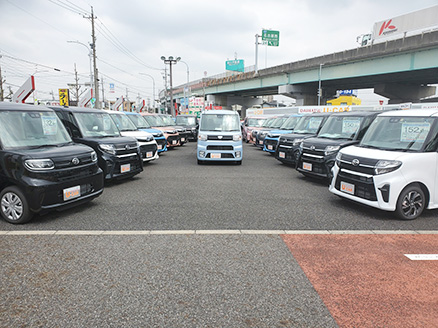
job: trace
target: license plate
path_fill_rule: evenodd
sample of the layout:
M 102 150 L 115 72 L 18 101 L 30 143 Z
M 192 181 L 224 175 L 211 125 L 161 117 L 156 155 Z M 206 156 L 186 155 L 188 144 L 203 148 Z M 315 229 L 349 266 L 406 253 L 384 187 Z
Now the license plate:
M 161 150 L 162 149 L 162 145 L 158 145 L 158 150 Z
M 178 142 L 176 140 L 172 140 L 172 144 L 176 144 Z
M 259 141 L 259 144 L 262 145 L 263 145 L 263 141 Z
M 343 182 L 341 181 L 340 187 L 343 192 L 354 195 L 355 185 L 350 183 Z
M 185 142 L 185 138 L 181 138 L 181 141 L 184 142 Z
M 219 153 L 212 153 L 211 156 L 211 158 L 215 158 L 216 159 L 221 158 L 221 154 Z
M 312 171 L 312 164 L 310 163 L 303 162 L 303 169 L 308 171 Z
M 73 187 L 64 189 L 63 192 L 63 197 L 64 201 L 80 197 L 80 186 L 75 186 Z
M 146 153 L 146 157 L 149 158 L 153 156 L 153 152 L 151 151 Z
M 273 150 L 273 146 L 272 145 L 268 145 L 268 150 Z
M 285 158 L 285 153 L 283 152 L 279 152 L 279 157 L 281 158 Z
M 125 173 L 130 171 L 130 164 L 123 164 L 125 165 L 121 165 L 121 170 L 120 168 L 121 173 Z

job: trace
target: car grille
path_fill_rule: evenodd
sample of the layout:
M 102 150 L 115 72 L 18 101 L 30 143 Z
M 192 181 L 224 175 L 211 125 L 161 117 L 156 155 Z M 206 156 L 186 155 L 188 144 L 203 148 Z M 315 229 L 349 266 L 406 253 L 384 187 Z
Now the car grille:
M 352 171 L 370 175 L 374 175 L 374 169 L 376 165 L 379 160 L 375 159 L 371 159 L 360 157 L 348 155 L 343 154 L 340 163 L 339 162 L 340 169 L 344 169 Z M 357 160 L 358 164 L 357 165 L 353 165 L 353 160 Z
M 213 136 L 209 135 L 207 138 L 207 140 L 233 140 L 233 136 Z
M 76 167 L 79 165 L 83 165 L 92 163 L 91 156 L 90 152 L 89 154 L 82 154 L 78 156 L 69 156 L 53 158 L 53 160 L 55 164 L 55 168 L 60 169 L 71 167 Z M 73 158 L 77 158 L 80 162 L 77 164 L 73 164 L 72 162 Z
M 377 199 L 374 182 L 372 177 L 367 177 L 355 175 L 344 171 L 339 171 L 335 183 L 335 188 L 340 191 L 341 181 L 347 183 L 354 184 L 355 188 L 354 189 L 354 195 L 358 197 L 372 201 L 376 201 Z
M 234 158 L 234 154 L 230 153 L 221 153 L 221 158 Z M 206 158 L 211 158 L 210 154 L 211 155 L 210 153 L 206 155 Z
M 208 147 L 207 145 L 207 150 L 232 150 L 230 151 L 234 150 L 234 147 L 233 146 L 219 145 L 209 145 Z

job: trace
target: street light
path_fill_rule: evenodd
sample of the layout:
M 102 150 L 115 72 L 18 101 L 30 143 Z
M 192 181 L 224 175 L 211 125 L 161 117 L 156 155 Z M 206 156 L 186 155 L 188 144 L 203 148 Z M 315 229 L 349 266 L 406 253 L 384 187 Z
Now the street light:
M 76 43 L 84 46 L 89 50 L 90 68 L 90 85 L 92 88 L 93 84 L 93 80 L 92 65 L 92 50 L 85 44 L 81 42 L 77 41 L 66 41 L 69 43 Z M 96 89 L 96 86 L 93 87 Z
M 319 66 L 319 75 L 318 80 L 319 78 L 318 89 L 318 106 L 320 106 L 320 102 L 322 93 L 321 86 L 321 80 L 322 66 L 325 64 L 321 63 Z
M 154 113 L 155 111 L 155 82 L 154 78 L 150 75 L 145 73 L 139 73 L 140 75 L 144 75 L 150 77 L 152 79 L 153 85 L 153 103 Z
M 173 56 L 169 56 L 167 60 L 165 56 L 163 56 L 162 55 L 161 60 L 163 60 L 165 64 L 169 64 L 170 70 L 170 96 L 171 110 L 171 114 L 174 118 L 176 116 L 175 113 L 175 108 L 173 102 L 173 92 L 172 87 L 173 89 L 172 82 L 172 64 L 175 64 L 182 59 L 179 56 L 175 59 Z

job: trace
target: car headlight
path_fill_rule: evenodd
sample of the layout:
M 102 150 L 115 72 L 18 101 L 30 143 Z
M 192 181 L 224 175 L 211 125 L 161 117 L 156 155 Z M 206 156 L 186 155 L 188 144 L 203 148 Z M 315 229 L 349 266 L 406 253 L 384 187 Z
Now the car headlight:
M 327 146 L 324 151 L 324 153 L 326 156 L 334 153 L 338 151 L 339 151 L 340 147 L 341 146 Z
M 235 134 L 237 135 L 233 135 L 233 141 L 237 141 L 241 140 L 242 137 L 241 134 Z
M 388 173 L 397 170 L 402 164 L 402 162 L 401 161 L 391 160 L 379 160 L 376 165 L 375 168 L 375 174 L 378 175 Z
M 91 158 L 92 162 L 97 162 L 97 159 L 98 161 L 97 155 L 95 151 L 94 150 L 91 154 Z
M 24 161 L 24 165 L 30 170 L 38 170 L 36 171 L 49 170 L 54 169 L 54 162 L 50 159 L 29 159 Z
M 340 167 L 340 163 L 342 158 L 342 153 L 338 152 L 338 153 L 335 160 L 337 166 Z
M 178 131 L 174 130 L 166 130 L 165 132 L 169 134 L 174 134 Z
M 298 138 L 300 139 L 295 139 L 293 142 L 293 146 L 297 146 L 302 143 L 304 139 L 302 138 Z
M 203 134 L 200 134 L 198 137 L 198 139 L 202 141 L 206 141 L 207 139 L 207 135 Z
M 103 151 L 112 155 L 115 155 L 116 153 L 115 146 L 112 144 L 99 144 L 99 148 Z
M 158 138 L 163 136 L 163 133 L 157 133 L 152 135 L 156 138 Z

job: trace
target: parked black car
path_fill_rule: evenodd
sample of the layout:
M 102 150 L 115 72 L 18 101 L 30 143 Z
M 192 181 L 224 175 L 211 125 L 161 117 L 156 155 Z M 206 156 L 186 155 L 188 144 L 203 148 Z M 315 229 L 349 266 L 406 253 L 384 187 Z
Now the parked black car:
M 104 173 L 105 180 L 120 179 L 131 177 L 143 171 L 143 164 L 137 140 L 131 137 L 122 137 L 117 127 L 107 112 L 103 110 L 87 108 L 63 107 L 51 107 L 62 121 L 74 142 L 85 144 L 93 148 L 97 154 L 98 159 L 98 163 Z
M 341 148 L 359 143 L 371 123 L 381 111 L 352 111 L 332 114 L 327 120 L 316 137 L 312 137 L 304 140 L 300 145 L 300 154 L 295 168 L 304 175 L 331 180 L 332 176 L 331 170 L 335 163 L 336 155 Z
M 87 202 L 100 195 L 104 187 L 102 170 L 98 166 L 96 153 L 92 148 L 85 145 L 74 143 L 54 111 L 46 107 L 12 103 L 0 102 L 0 211 L 2 218 L 11 223 L 24 223 L 30 220 L 35 213 L 43 213 L 53 209 L 61 209 Z
M 177 116 L 176 117 L 175 121 L 176 125 L 184 127 L 189 134 L 188 135 L 188 140 L 195 141 L 197 141 L 198 129 L 199 125 L 197 116 L 195 115 L 191 115 L 181 114 Z
M 291 165 L 295 165 L 300 153 L 300 144 L 305 139 L 316 136 L 321 128 L 332 113 L 316 113 L 314 114 L 306 115 L 301 118 L 295 127 L 294 132 L 292 133 L 280 135 L 278 143 L 276 147 L 275 158 L 285 164 Z

